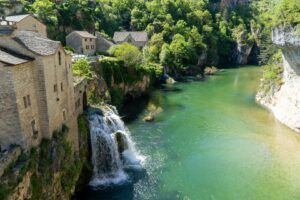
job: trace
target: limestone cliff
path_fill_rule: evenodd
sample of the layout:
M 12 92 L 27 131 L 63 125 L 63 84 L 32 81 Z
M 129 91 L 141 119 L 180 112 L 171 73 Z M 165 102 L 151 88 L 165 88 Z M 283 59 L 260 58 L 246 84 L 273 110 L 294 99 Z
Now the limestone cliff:
M 239 37 L 237 37 L 236 42 L 233 53 L 232 58 L 233 56 L 233 62 L 238 65 L 243 65 L 248 64 L 248 60 L 254 45 L 254 41 L 253 43 L 249 38 L 249 32 L 248 34 L 247 30 L 244 30 L 239 33 Z
M 285 124 L 296 131 L 300 133 L 300 35 L 297 28 L 289 27 L 280 27 L 274 29 L 272 33 L 272 37 L 273 43 L 282 49 L 283 57 L 283 65 L 284 69 L 283 76 L 283 84 L 280 89 L 276 90 L 272 93 L 268 94 L 261 92 L 257 95 L 257 100 L 272 111 L 278 120 Z

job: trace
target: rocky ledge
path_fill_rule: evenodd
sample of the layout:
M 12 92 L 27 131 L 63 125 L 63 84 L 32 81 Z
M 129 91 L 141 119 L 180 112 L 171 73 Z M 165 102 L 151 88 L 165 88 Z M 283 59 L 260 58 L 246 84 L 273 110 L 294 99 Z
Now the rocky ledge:
M 283 84 L 278 91 L 271 94 L 265 94 L 262 92 L 258 93 L 257 97 L 257 101 L 271 110 L 274 114 L 277 119 L 289 127 L 293 129 L 298 132 L 300 132 L 300 32 L 299 34 L 300 27 L 281 27 L 277 28 L 272 31 L 272 42 L 282 49 L 283 59 L 283 65 L 284 69 L 283 76 Z

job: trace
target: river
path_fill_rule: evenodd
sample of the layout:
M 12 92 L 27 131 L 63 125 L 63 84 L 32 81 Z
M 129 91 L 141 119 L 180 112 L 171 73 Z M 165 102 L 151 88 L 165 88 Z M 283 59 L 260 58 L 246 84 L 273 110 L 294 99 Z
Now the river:
M 209 77 L 206 81 L 183 83 L 179 83 L 168 90 L 159 90 L 154 93 L 155 102 L 163 108 L 163 112 L 157 116 L 154 122 L 145 124 L 142 120 L 143 112 L 137 120 L 127 124 L 138 149 L 146 158 L 144 166 L 146 172 L 134 174 L 134 178 L 127 184 L 96 191 L 86 190 L 81 194 L 82 199 L 93 200 L 174 200 L 178 199 L 187 200 L 293 200 L 300 199 L 300 136 L 296 133 L 279 123 L 270 113 L 255 102 L 255 96 L 263 69 L 256 67 L 244 67 L 246 68 L 230 69 L 215 76 Z

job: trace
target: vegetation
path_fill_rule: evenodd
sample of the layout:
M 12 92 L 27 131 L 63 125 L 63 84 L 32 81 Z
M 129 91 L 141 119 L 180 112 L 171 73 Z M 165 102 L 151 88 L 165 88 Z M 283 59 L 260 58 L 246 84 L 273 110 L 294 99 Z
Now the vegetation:
M 269 62 L 264 68 L 263 76 L 261 86 L 261 90 L 266 94 L 270 93 L 269 92 L 273 94 L 274 92 L 278 91 L 283 83 L 282 75 L 283 73 L 282 59 L 282 55 L 281 51 L 278 51 L 277 53 L 273 55 L 271 60 Z
M 153 63 L 168 66 L 174 73 L 186 70 L 186 67 L 190 65 L 197 65 L 199 56 L 203 54 L 207 54 L 207 64 L 220 64 L 228 62 L 228 56 L 231 52 L 231 47 L 235 40 L 237 31 L 246 31 L 250 34 L 250 10 L 243 7 L 237 7 L 232 10 L 228 9 L 216 9 L 212 10 L 210 4 L 213 1 L 203 0 L 177 0 L 173 1 L 169 0 L 164 1 L 156 0 L 151 1 L 137 0 L 96 0 L 92 1 L 88 0 L 70 0 L 53 3 L 55 1 L 45 0 L 23 0 L 25 11 L 35 13 L 49 28 L 49 37 L 63 42 L 66 35 L 71 29 L 83 30 L 87 30 L 91 32 L 98 31 L 111 37 L 115 31 L 122 30 L 132 30 L 141 31 L 146 30 L 151 38 L 149 45 L 143 52 L 143 60 L 147 63 Z M 117 47 L 121 50 L 125 48 L 129 49 L 133 54 L 132 47 L 126 45 Z M 134 59 L 140 60 L 140 55 Z M 218 48 L 221 44 L 223 48 Z
M 72 65 L 73 73 L 74 76 L 84 77 L 88 78 L 92 78 L 92 73 L 91 68 L 88 61 L 85 59 L 80 59 L 78 60 Z
M 143 59 L 142 55 L 139 49 L 135 46 L 128 43 L 121 43 L 123 44 L 116 45 L 111 47 L 111 49 L 109 49 L 109 53 L 113 56 L 117 58 L 119 60 L 123 61 L 125 67 L 140 67 L 142 63 L 142 59 Z

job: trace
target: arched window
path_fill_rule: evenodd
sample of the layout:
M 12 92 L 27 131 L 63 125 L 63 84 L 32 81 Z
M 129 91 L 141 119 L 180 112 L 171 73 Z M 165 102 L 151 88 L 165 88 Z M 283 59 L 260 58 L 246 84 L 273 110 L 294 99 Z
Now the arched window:
M 61 52 L 59 51 L 58 53 L 59 65 L 61 65 Z

